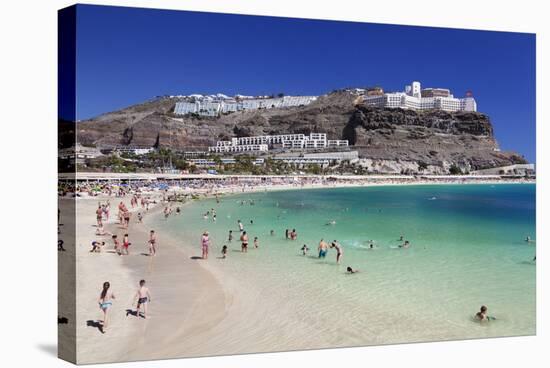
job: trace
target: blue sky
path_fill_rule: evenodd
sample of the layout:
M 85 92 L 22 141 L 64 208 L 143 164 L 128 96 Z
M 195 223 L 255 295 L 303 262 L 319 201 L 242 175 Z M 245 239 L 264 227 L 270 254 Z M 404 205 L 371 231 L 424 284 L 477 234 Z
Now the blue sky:
M 535 162 L 535 35 L 527 34 L 373 24 L 190 12 L 79 5 L 77 11 L 77 119 L 81 120 L 147 100 L 157 95 L 201 93 L 250 94 L 322 94 L 338 88 L 379 85 L 388 90 L 401 90 L 413 80 L 420 80 L 423 86 L 450 88 L 456 96 L 463 96 L 468 89 L 472 91 L 478 103 L 478 110 L 489 115 L 502 149 L 519 151 L 531 162 Z

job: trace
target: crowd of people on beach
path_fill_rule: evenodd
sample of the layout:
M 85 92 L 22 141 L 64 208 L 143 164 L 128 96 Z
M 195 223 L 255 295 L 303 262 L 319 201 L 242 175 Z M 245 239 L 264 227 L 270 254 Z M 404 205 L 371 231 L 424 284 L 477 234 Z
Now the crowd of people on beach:
M 109 223 L 111 203 L 109 199 L 99 203 L 95 212 L 96 218 L 96 229 L 95 233 L 96 237 L 110 237 L 112 242 L 112 252 L 120 256 L 129 256 L 131 243 L 128 231 L 132 216 L 132 212 L 137 212 L 137 220 L 134 222 L 138 225 L 143 223 L 143 214 L 148 212 L 151 204 L 157 204 L 158 202 L 147 195 L 143 195 L 138 191 L 132 192 L 108 190 L 106 186 L 105 189 L 107 195 L 111 196 L 122 197 L 117 207 L 118 211 L 114 228 L 126 231 L 122 236 L 122 240 L 119 240 L 119 234 L 109 232 L 105 230 L 105 224 Z M 99 308 L 103 314 L 103 318 L 100 322 L 100 331 L 106 334 L 109 324 L 110 311 L 116 298 L 109 281 L 104 281 L 102 289 L 98 301 Z M 134 312 L 126 313 L 137 317 L 148 318 L 148 305 L 151 301 L 151 295 L 149 289 L 146 285 L 146 281 L 142 279 L 136 292 L 135 301 L 136 308 Z M 150 230 L 147 245 L 148 255 L 152 257 L 158 255 L 158 247 L 157 236 L 155 230 Z M 101 253 L 106 246 L 106 240 L 96 240 L 91 241 L 90 253 Z M 123 200 L 126 195 L 130 197 L 130 207 L 129 209 Z
M 144 214 L 148 212 L 151 206 L 162 203 L 164 207 L 162 212 L 165 219 L 181 213 L 180 207 L 176 206 L 175 211 L 170 203 L 178 198 L 176 194 L 169 194 L 168 187 L 176 187 L 182 190 L 191 190 L 193 195 L 215 196 L 216 203 L 220 203 L 219 193 L 224 193 L 223 189 L 231 189 L 225 192 L 243 192 L 252 188 L 258 189 L 258 180 L 242 181 L 237 182 L 232 179 L 214 181 L 200 180 L 191 180 L 162 182 L 136 181 L 123 185 L 119 183 L 87 183 L 60 185 L 59 196 L 101 196 L 107 199 L 99 201 L 95 214 L 96 221 L 95 238 L 91 243 L 90 253 L 101 253 L 107 246 L 106 237 L 111 238 L 113 253 L 122 256 L 129 256 L 131 246 L 129 230 L 131 222 L 140 226 L 143 222 Z M 109 313 L 116 298 L 109 281 L 104 281 L 98 300 L 99 307 L 103 314 L 101 329 L 103 333 L 107 332 L 109 321 Z M 151 301 L 151 295 L 145 280 L 141 279 L 136 294 L 136 310 L 133 314 L 138 317 L 148 318 L 148 305 Z M 334 250 L 336 264 L 342 264 L 344 252 L 342 244 L 336 240 L 328 241 L 321 239 L 318 244 L 316 258 L 325 259 L 329 251 Z M 259 184 L 265 187 L 272 185 L 291 185 L 298 186 L 330 183 L 328 179 L 314 178 L 297 181 L 290 178 L 280 179 L 263 181 Z M 245 254 L 249 251 L 250 235 L 240 218 L 237 222 L 240 251 Z M 105 230 L 105 224 L 112 223 L 111 206 L 111 198 L 119 198 L 117 208 L 116 220 L 120 230 L 124 230 L 123 234 L 111 233 Z M 200 237 L 201 258 L 207 261 L 212 246 L 209 233 L 206 229 Z M 147 244 L 148 256 L 158 256 L 158 242 L 155 230 L 150 230 Z M 228 231 L 227 243 L 221 246 L 221 259 L 227 259 L 229 244 L 234 241 L 234 228 Z M 482 306 L 474 319 L 484 322 L 497 319 L 487 315 L 487 306 Z M 285 240 L 298 241 L 298 231 L 294 228 L 285 230 Z M 217 217 L 216 209 L 212 208 L 204 213 L 203 217 L 216 223 Z M 408 249 L 412 244 L 401 235 L 398 240 L 402 243 L 395 248 Z M 252 236 L 253 249 L 260 249 L 260 236 Z M 311 251 L 307 244 L 303 244 L 298 250 L 305 256 Z M 354 274 L 361 271 L 350 265 L 346 267 L 346 274 Z M 58 251 L 65 251 L 63 240 L 58 240 Z M 255 205 L 254 200 L 242 200 L 241 205 Z M 373 241 L 369 241 L 368 247 L 373 250 L 376 246 Z M 336 225 L 335 220 L 329 220 L 325 225 Z M 275 236 L 275 229 L 270 229 L 269 236 Z M 250 219 L 247 226 L 254 226 L 254 220 Z M 137 213 L 136 219 L 132 222 L 132 213 Z M 129 198 L 129 207 L 123 202 Z M 526 242 L 534 242 L 528 236 Z M 123 240 L 118 240 L 120 234 Z

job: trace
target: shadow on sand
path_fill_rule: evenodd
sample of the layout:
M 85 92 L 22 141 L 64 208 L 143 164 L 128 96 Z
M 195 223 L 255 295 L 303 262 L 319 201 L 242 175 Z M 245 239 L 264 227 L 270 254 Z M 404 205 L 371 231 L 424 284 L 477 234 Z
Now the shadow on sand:
M 92 320 L 88 320 L 86 323 L 88 327 L 90 327 L 97 328 L 102 334 L 103 332 L 103 326 L 101 322 Z
M 190 259 L 195 260 L 201 260 L 204 259 L 200 256 L 191 256 Z

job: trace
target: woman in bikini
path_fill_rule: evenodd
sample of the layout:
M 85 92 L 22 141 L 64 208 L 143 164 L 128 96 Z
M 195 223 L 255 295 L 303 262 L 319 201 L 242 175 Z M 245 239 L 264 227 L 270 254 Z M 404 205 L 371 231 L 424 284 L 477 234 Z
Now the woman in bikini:
M 102 333 L 106 333 L 107 331 L 109 315 L 109 311 L 112 306 L 115 297 L 114 293 L 110 289 L 110 282 L 104 282 L 103 289 L 101 293 L 98 301 L 100 309 L 102 310 L 104 315 L 103 320 L 101 331 Z
M 331 248 L 335 248 L 337 252 L 336 261 L 339 265 L 343 254 L 343 250 L 341 245 L 335 240 L 331 243 Z

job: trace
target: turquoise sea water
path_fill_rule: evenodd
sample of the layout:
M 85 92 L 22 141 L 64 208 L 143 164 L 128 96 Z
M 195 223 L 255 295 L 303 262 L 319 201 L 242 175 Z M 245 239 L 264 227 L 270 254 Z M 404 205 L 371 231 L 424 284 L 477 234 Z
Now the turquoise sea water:
M 236 280 L 238 285 L 254 294 L 258 301 L 257 310 L 263 311 L 263 321 L 248 328 L 280 330 L 270 346 L 286 349 L 293 346 L 292 341 L 301 340 L 297 347 L 341 346 L 535 334 L 535 242 L 528 243 L 524 240 L 528 235 L 535 240 L 535 185 L 517 185 L 428 185 L 299 190 L 246 194 L 222 197 L 219 204 L 214 199 L 197 201 L 185 207 L 182 215 L 157 220 L 154 224 L 160 234 L 183 240 L 181 244 L 192 255 L 200 255 L 200 236 L 203 230 L 209 230 L 212 243 L 209 266 L 216 268 L 218 275 Z M 335 264 L 336 250 L 330 250 L 326 259 L 317 259 L 317 247 L 321 237 L 330 242 L 336 238 L 344 247 L 342 264 Z M 498 319 L 483 326 L 472 321 L 472 317 L 483 303 L 489 307 L 489 314 Z M 241 254 L 237 219 L 242 221 L 251 239 L 248 254 Z M 299 232 L 297 241 L 285 240 L 285 228 Z M 398 249 L 400 234 L 412 244 L 409 249 Z M 227 260 L 218 259 L 223 243 L 230 247 Z M 203 218 L 203 214 L 212 208 L 216 209 L 217 221 Z M 358 274 L 346 275 L 346 266 L 361 270 Z M 300 254 L 303 243 L 311 249 L 306 257 Z M 233 230 L 234 240 L 229 244 L 227 237 L 229 228 Z M 259 237 L 260 249 L 253 249 L 254 236 Z M 374 241 L 375 250 L 368 249 L 369 239 Z

